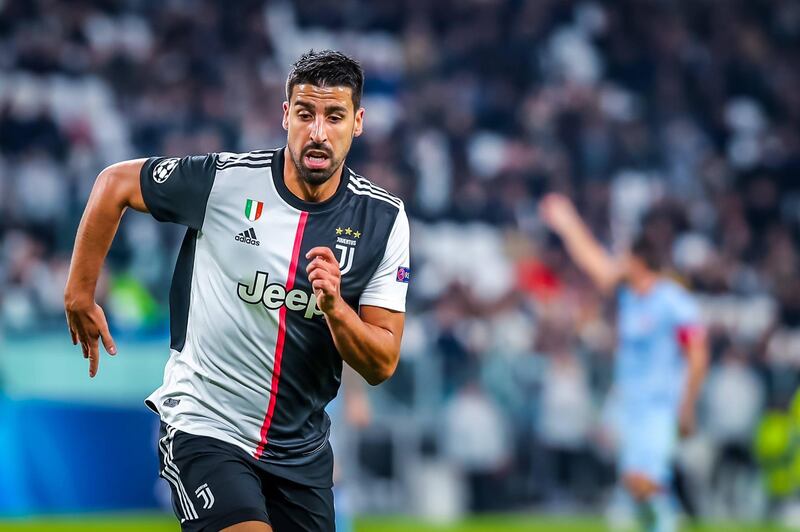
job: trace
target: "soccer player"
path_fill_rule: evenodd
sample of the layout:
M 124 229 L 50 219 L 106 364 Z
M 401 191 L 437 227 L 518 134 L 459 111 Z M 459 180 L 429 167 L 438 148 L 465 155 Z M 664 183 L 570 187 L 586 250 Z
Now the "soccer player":
M 100 269 L 125 208 L 151 213 L 157 220 L 188 226 L 175 269 L 170 293 L 171 345 L 163 383 L 145 403 L 161 417 L 160 473 L 171 485 L 174 510 L 184 530 L 278 531 L 333 531 L 332 454 L 328 439 L 330 421 L 324 409 L 339 389 L 343 360 L 373 386 L 390 377 L 396 368 L 404 322 L 405 298 L 410 275 L 408 221 L 401 201 L 343 164 L 354 138 L 362 134 L 364 111 L 360 106 L 364 75 L 359 63 L 336 51 L 311 52 L 301 56 L 288 75 L 282 122 L 288 138 L 286 147 L 246 153 L 223 153 L 177 158 L 156 157 L 116 163 L 99 174 L 78 230 L 65 297 L 67 320 L 74 344 L 80 342 L 92 378 L 98 371 L 98 337 L 111 356 L 117 352 L 102 310 L 93 299 Z
M 627 256 L 619 260 L 612 258 L 594 238 L 570 201 L 562 195 L 550 194 L 540 202 L 541 217 L 550 228 L 561 237 L 570 256 L 604 294 L 616 294 L 618 306 L 618 350 L 615 365 L 615 386 L 620 409 L 618 433 L 620 442 L 618 462 L 622 483 L 636 502 L 639 515 L 646 529 L 659 532 L 675 531 L 677 526 L 669 490 L 671 464 L 678 433 L 685 436 L 693 431 L 695 424 L 695 405 L 706 370 L 708 356 L 704 333 L 695 301 L 682 287 L 661 274 L 657 251 L 649 241 L 641 237 L 635 241 Z

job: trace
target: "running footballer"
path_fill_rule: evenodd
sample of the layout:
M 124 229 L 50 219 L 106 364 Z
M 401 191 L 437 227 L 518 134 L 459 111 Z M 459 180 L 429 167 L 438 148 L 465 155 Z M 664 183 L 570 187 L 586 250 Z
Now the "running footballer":
M 74 344 L 80 342 L 92 378 L 99 368 L 98 337 L 110 355 L 116 352 L 102 309 L 95 303 L 94 292 L 100 270 L 125 208 L 151 213 L 155 219 L 188 227 L 177 259 L 170 294 L 171 342 L 163 383 L 145 402 L 161 418 L 160 473 L 171 485 L 174 510 L 184 530 L 282 531 L 334 531 L 332 484 L 333 457 L 328 438 L 330 421 L 324 410 L 339 389 L 343 360 L 374 386 L 391 376 L 398 362 L 410 268 L 408 222 L 402 201 L 359 175 L 344 164 L 354 137 L 362 134 L 364 110 L 360 105 L 364 77 L 359 63 L 336 51 L 311 52 L 298 59 L 288 76 L 283 118 L 287 146 L 245 153 L 218 153 L 178 158 L 157 157 L 122 162 L 105 169 L 97 178 L 78 230 L 65 297 L 67 320 Z

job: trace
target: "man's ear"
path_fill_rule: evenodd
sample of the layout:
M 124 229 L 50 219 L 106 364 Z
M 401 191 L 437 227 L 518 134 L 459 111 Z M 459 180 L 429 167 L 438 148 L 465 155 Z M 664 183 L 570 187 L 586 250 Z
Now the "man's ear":
M 355 138 L 361 135 L 363 131 L 363 124 L 365 109 L 362 107 L 357 110 L 355 114 L 354 132 L 353 134 Z
M 283 101 L 283 114 L 282 125 L 283 129 L 288 131 L 289 119 L 289 102 L 285 101 L 284 103 Z

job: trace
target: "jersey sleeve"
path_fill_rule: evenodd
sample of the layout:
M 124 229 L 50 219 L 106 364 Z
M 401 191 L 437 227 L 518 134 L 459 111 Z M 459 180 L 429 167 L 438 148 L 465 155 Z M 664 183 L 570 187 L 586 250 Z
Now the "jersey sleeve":
M 704 328 L 701 321 L 699 306 L 694 298 L 687 292 L 681 291 L 676 293 L 676 297 L 673 298 L 672 305 L 674 320 L 675 331 L 679 344 L 684 348 L 688 346 L 696 336 L 704 334 Z
M 359 300 L 359 305 L 368 305 L 381 307 L 396 311 L 405 312 L 405 303 L 407 290 L 411 275 L 409 249 L 409 224 L 405 211 L 401 208 L 396 218 L 392 229 L 390 233 L 383 257 L 377 269 L 368 283 Z
M 154 157 L 147 160 L 143 166 L 140 175 L 141 190 L 145 204 L 153 217 L 160 221 L 176 223 L 200 230 L 203 223 L 206 207 L 216 172 L 216 153 L 200 156 L 191 156 L 180 158 L 172 158 Z

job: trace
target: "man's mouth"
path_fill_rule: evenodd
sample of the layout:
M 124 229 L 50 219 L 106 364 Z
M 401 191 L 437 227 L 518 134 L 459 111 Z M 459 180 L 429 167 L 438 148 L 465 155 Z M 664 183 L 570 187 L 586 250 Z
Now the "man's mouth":
M 310 150 L 305 153 L 304 158 L 305 165 L 310 169 L 321 169 L 327 167 L 329 163 L 329 157 L 327 153 L 323 151 L 319 150 Z

